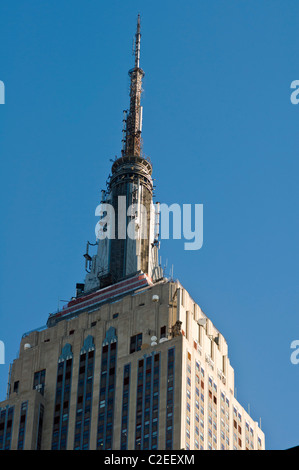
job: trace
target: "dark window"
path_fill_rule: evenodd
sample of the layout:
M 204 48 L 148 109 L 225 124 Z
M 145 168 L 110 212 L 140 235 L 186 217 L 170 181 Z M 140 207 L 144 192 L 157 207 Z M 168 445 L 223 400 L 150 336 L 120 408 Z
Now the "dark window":
M 120 441 L 121 450 L 126 450 L 127 448 L 128 430 L 129 423 L 128 418 L 129 418 L 128 407 L 129 402 L 130 380 L 130 364 L 124 365 L 123 388 L 122 411 L 121 432 L 121 443 Z
M 91 408 L 88 404 L 91 400 L 93 383 L 94 365 L 94 350 L 89 351 L 87 355 L 83 350 L 80 355 L 79 373 L 78 382 L 78 389 L 77 404 L 75 428 L 77 429 L 74 438 L 74 450 L 89 449 L 90 423 L 89 415 L 90 417 Z
M 152 449 L 156 448 L 157 442 L 159 402 L 158 398 L 159 394 L 159 369 L 160 353 L 148 356 L 145 361 L 142 359 L 138 361 L 137 388 L 136 416 L 135 427 L 135 449 Z
M 168 350 L 167 384 L 166 405 L 166 412 L 169 419 L 167 419 L 167 424 L 165 440 L 166 442 L 166 450 L 171 450 L 173 447 L 173 413 L 174 391 L 174 347 Z
M 130 354 L 140 350 L 141 349 L 142 341 L 142 333 L 135 335 L 131 337 L 130 342 Z
M 100 386 L 99 409 L 98 419 L 97 440 L 97 450 L 107 450 L 111 449 L 112 445 L 114 410 L 115 387 L 116 375 L 117 341 L 115 329 L 112 327 L 108 331 L 102 349 L 101 371 L 100 376 Z
M 3 450 L 8 450 L 10 449 L 12 430 L 12 420 L 14 411 L 14 407 L 11 407 L 3 409 L 0 413 L 0 450 L 5 449 Z
M 26 401 L 27 402 L 23 402 L 21 406 L 20 417 L 19 428 L 18 441 L 17 448 L 18 450 L 22 450 L 24 445 L 25 424 L 26 422 L 27 412 L 28 402 Z
M 164 327 L 161 327 L 160 332 L 160 338 L 165 338 L 166 336 L 166 326 L 162 326 Z
M 44 392 L 45 380 L 46 370 L 44 369 L 34 373 L 33 388 L 40 392 L 43 396 Z
M 58 361 L 57 372 L 56 397 L 55 402 L 53 422 L 52 441 L 52 450 L 56 449 L 65 450 L 67 445 L 68 420 L 69 416 L 69 401 L 71 380 L 72 358 L 67 359 L 63 358 L 59 363 Z

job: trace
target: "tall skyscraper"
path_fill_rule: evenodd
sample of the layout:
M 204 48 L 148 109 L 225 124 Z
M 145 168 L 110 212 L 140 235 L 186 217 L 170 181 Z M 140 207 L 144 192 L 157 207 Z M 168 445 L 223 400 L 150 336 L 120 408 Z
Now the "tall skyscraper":
M 123 144 L 121 156 L 115 159 L 100 206 L 99 236 L 95 244 L 96 253 L 91 257 L 89 243 L 85 255 L 87 273 L 85 282 L 76 286 L 76 294 L 63 309 L 50 315 L 45 326 L 23 334 L 19 354 L 11 366 L 6 400 L 0 403 L 0 449 L 96 449 L 100 450 L 241 449 L 265 449 L 264 433 L 237 400 L 234 394 L 234 371 L 229 361 L 227 341 L 179 282 L 165 278 L 158 261 L 159 237 L 158 221 L 159 209 L 153 202 L 152 164 L 142 153 L 141 135 L 142 127 L 141 82 L 144 74 L 140 66 L 140 18 L 138 17 L 135 45 L 135 65 L 129 73 L 131 81 L 129 110 L 124 115 Z

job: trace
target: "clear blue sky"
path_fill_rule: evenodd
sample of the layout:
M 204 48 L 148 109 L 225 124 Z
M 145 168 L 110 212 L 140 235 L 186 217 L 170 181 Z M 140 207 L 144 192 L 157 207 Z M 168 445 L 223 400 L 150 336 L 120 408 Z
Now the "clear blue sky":
M 145 71 L 142 102 L 144 151 L 153 161 L 157 200 L 167 203 L 202 203 L 204 207 L 204 244 L 200 251 L 184 251 L 182 241 L 164 241 L 161 246 L 162 262 L 168 261 L 168 271 L 174 264 L 174 274 L 227 339 L 231 363 L 235 370 L 237 397 L 246 410 L 249 402 L 252 416 L 257 420 L 261 417 L 267 448 L 284 449 L 299 444 L 298 411 L 299 366 L 290 362 L 290 343 L 299 337 L 298 304 L 298 241 L 299 107 L 290 103 L 290 83 L 299 78 L 299 5 L 298 1 L 235 0 L 141 1 L 28 1 L 0 2 L 0 78 L 6 86 L 6 104 L 0 106 L 1 201 L 1 301 L 0 338 L 6 346 L 6 365 L 0 365 L 0 400 L 5 399 L 9 363 L 17 356 L 21 337 L 24 332 L 45 325 L 49 314 L 57 309 L 58 299 L 68 299 L 74 295 L 76 282 L 84 281 L 83 255 L 87 239 L 94 242 L 95 210 L 111 166 L 110 158 L 121 153 L 122 110 L 129 106 L 127 70 L 134 64 L 131 50 L 137 13 L 142 16 L 141 65 Z

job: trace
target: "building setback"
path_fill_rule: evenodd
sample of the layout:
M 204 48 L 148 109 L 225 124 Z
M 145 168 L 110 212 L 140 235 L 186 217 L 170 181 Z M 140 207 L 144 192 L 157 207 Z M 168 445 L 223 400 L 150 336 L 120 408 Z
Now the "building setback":
M 257 424 L 238 402 L 234 394 L 234 371 L 229 361 L 227 341 L 179 282 L 165 278 L 158 262 L 157 208 L 152 202 L 153 188 L 151 161 L 143 156 L 141 136 L 142 123 L 141 84 L 144 73 L 140 67 L 140 18 L 138 17 L 135 47 L 135 66 L 129 73 L 131 79 L 130 107 L 124 116 L 123 147 L 121 156 L 113 162 L 111 176 L 107 183 L 107 190 L 102 192 L 102 203 L 111 205 L 118 214 L 120 197 L 126 197 L 125 212 L 132 203 L 137 211 L 126 216 L 126 225 L 133 223 L 138 237 L 131 239 L 127 233 L 121 235 L 116 228 L 116 238 L 97 240 L 96 255 L 90 256 L 90 243 L 85 254 L 87 272 L 84 284 L 76 284 L 76 294 L 62 310 L 50 315 L 45 326 L 24 334 L 20 346 L 19 356 L 11 366 L 7 399 L 0 403 L 0 449 L 71 450 L 75 449 L 120 450 L 217 449 L 260 450 L 265 448 L 265 435 Z M 141 236 L 141 230 L 146 230 L 147 238 Z M 103 221 L 102 230 L 110 231 Z

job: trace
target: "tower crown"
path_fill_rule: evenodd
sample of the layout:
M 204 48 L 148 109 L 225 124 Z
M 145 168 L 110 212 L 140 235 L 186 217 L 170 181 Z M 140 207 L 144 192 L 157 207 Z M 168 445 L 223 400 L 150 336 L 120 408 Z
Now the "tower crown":
M 135 59 L 134 68 L 129 70 L 130 82 L 130 105 L 128 110 L 124 111 L 123 144 L 121 156 L 113 162 L 110 176 L 107 183 L 107 190 L 103 192 L 102 204 L 110 204 L 116 217 L 113 223 L 113 237 L 101 239 L 97 242 L 98 246 L 98 253 L 92 258 L 86 254 L 90 266 L 85 281 L 85 292 L 106 287 L 141 272 L 145 274 L 154 281 L 161 279 L 163 275 L 158 260 L 158 245 L 157 238 L 158 212 L 157 205 L 152 203 L 153 193 L 152 166 L 150 161 L 142 155 L 142 113 L 141 100 L 143 71 L 140 67 L 140 42 L 141 38 L 140 15 L 138 15 L 134 49 Z M 125 220 L 126 233 L 117 223 L 120 219 Z M 100 222 L 104 227 L 103 218 Z M 111 233 L 108 227 L 107 234 Z

